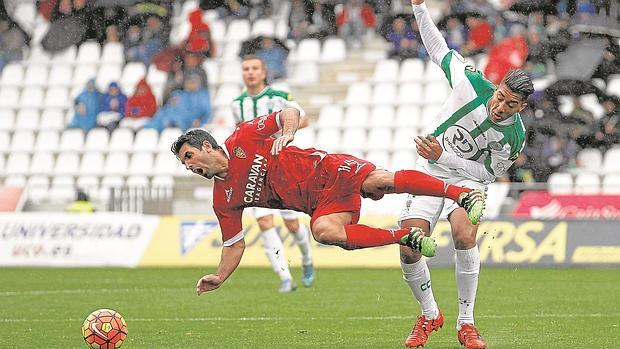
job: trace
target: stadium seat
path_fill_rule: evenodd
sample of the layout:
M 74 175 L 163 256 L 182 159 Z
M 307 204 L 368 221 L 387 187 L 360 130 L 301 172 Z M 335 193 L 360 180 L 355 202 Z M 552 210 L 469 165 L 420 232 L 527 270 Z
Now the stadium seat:
M 85 87 L 87 82 L 91 79 L 96 79 L 97 75 L 97 70 L 95 65 L 83 65 L 76 67 L 73 77 L 72 82 L 73 86 L 78 88 L 81 92 Z M 110 66 L 116 67 L 116 65 L 112 65 Z M 72 97 L 76 97 L 73 94 Z
M 97 195 L 95 194 L 99 187 L 99 181 L 97 175 L 82 175 L 77 178 L 76 183 L 76 187 L 82 190 L 90 196 Z
M 399 77 L 399 62 L 394 59 L 385 59 L 380 61 L 376 64 L 374 72 L 372 77 L 372 81 L 377 82 L 396 82 Z
M 83 155 L 78 172 L 79 172 L 79 175 L 99 175 L 103 173 L 104 167 L 104 154 L 97 152 L 88 152 Z
M 294 140 L 291 144 L 300 148 L 306 148 L 315 147 L 316 145 L 315 141 L 316 139 L 315 131 L 313 127 L 306 127 L 298 130 L 295 134 Z
M 213 21 L 209 21 L 209 25 L 212 39 L 217 42 L 222 42 L 225 40 L 226 34 L 226 25 L 225 21 L 221 20 L 215 20 Z M 216 46 L 216 51 L 220 49 L 219 46 Z
M 223 144 L 226 139 L 230 136 L 231 132 L 229 129 L 223 127 L 219 127 L 215 126 L 210 132 L 211 134 L 218 144 Z
M 35 45 L 31 47 L 30 53 L 28 59 L 28 64 L 45 65 L 50 65 L 52 61 L 52 55 L 45 51 L 40 45 Z
M 12 141 L 10 148 L 9 148 L 11 152 L 31 152 L 34 150 L 35 138 L 35 133 L 31 130 L 18 130 L 13 133 Z
M 369 132 L 367 146 L 367 150 L 389 150 L 391 146 L 392 142 L 392 130 L 387 127 L 373 127 Z
M 297 48 L 297 53 L 296 62 L 318 62 L 320 57 L 321 51 L 321 45 L 319 39 L 303 39 L 299 44 Z
M 113 132 L 109 141 L 109 152 L 127 152 L 131 151 L 133 144 L 134 138 L 134 134 L 133 130 L 126 128 L 116 128 Z
M 423 80 L 427 83 L 435 81 L 441 81 L 445 83 L 446 84 L 448 84 L 446 77 L 442 69 L 438 66 L 432 62 L 428 61 L 426 65 L 426 68 L 424 72 L 424 78 Z
M 2 76 L 0 80 L 0 87 L 17 86 L 22 86 L 24 78 L 24 69 L 20 63 L 10 63 L 5 66 L 1 72 Z
M 4 155 L 0 153 L 0 177 L 2 177 L 4 173 L 5 161 L 5 157 Z M 1 138 L 1 134 L 0 132 L 0 136 Z
M 123 92 L 128 96 L 133 94 L 136 86 L 138 82 L 142 79 L 146 77 L 147 73 L 145 65 L 139 62 L 131 62 L 126 64 L 123 70 L 122 75 L 120 82 L 121 87 Z
M 226 45 L 221 47 L 221 57 L 222 61 L 226 61 L 227 62 L 239 59 L 239 55 L 241 46 L 240 42 L 236 41 L 231 41 L 233 42 L 226 42 Z M 221 76 L 224 77 L 223 73 Z
M 262 36 L 273 37 L 275 34 L 275 25 L 272 19 L 266 18 L 259 18 L 254 21 L 251 30 L 251 36 L 255 37 L 258 36 Z
M 0 132 L 5 131 L 12 131 L 15 127 L 15 112 L 11 109 L 0 109 Z
M 165 128 L 162 132 L 159 138 L 159 142 L 157 148 L 158 152 L 170 152 L 171 146 L 173 142 L 177 140 L 177 139 L 182 133 L 179 128 Z
M 77 55 L 76 60 L 76 65 L 93 64 L 99 64 L 100 62 L 101 48 L 98 42 L 91 41 L 86 41 L 80 45 Z
M 65 152 L 82 151 L 84 144 L 84 132 L 80 129 L 67 129 L 62 133 L 60 141 L 59 150 L 61 152 Z
M 421 84 L 417 82 L 407 82 L 402 84 L 401 85 L 395 102 L 399 105 L 407 105 L 412 104 L 419 105 L 425 103 L 425 101 L 423 98 L 423 89 Z
M 168 150 L 167 152 L 162 151 L 156 155 L 153 171 L 154 175 L 174 175 L 177 171 L 178 166 L 180 166 L 180 162 L 174 157 L 172 153 Z
M 26 176 L 22 175 L 10 175 L 5 178 L 4 182 L 4 186 L 9 187 L 24 187 L 27 185 L 27 181 Z
M 191 31 L 191 24 L 187 20 L 183 20 L 172 27 L 170 34 L 170 44 L 175 45 L 180 45 L 188 36 Z
M 30 65 L 26 71 L 23 83 L 24 86 L 46 86 L 48 83 L 48 70 L 46 66 L 40 65 Z
M 126 175 L 128 171 L 129 161 L 127 153 L 123 152 L 114 152 L 116 153 L 111 153 L 107 156 L 104 167 L 103 172 L 104 175 Z
M 85 140 L 84 150 L 88 152 L 106 152 L 109 147 L 109 131 L 104 128 L 95 128 L 90 130 L 86 136 L 86 142 Z
M 236 84 L 232 84 L 228 83 L 223 85 L 219 88 L 215 94 L 215 98 L 213 100 L 213 105 L 217 107 L 222 107 L 231 105 L 233 99 L 240 95 L 241 91 L 240 87 Z
M 392 105 L 396 103 L 396 98 L 398 93 L 397 87 L 395 83 L 387 82 L 383 82 L 378 84 L 374 86 L 371 102 L 374 105 Z
M 19 110 L 17 114 L 15 125 L 15 130 L 37 130 L 39 127 L 39 123 L 40 119 L 38 110 L 29 108 L 25 108 Z
M 435 122 L 437 121 L 439 113 L 441 109 L 441 104 L 427 104 L 422 108 L 419 120 L 421 121 L 419 127 L 422 132 L 433 132 L 430 129 Z
M 344 114 L 343 109 L 340 105 L 331 104 L 325 106 L 321 108 L 317 122 L 317 126 L 321 128 L 330 127 L 337 127 L 335 128 L 343 127 Z
M 372 150 L 365 155 L 365 159 L 369 161 L 379 168 L 386 169 L 388 169 L 390 156 L 389 155 L 388 151 L 384 150 Z
M 141 129 L 136 134 L 133 146 L 133 152 L 157 152 L 157 145 L 159 140 L 159 136 L 158 132 L 154 129 Z
M 99 68 L 96 79 L 96 84 L 100 91 L 105 93 L 108 87 L 111 82 L 119 82 L 121 78 L 122 74 L 121 66 L 117 65 L 104 65 Z
M 247 40 L 250 36 L 250 22 L 245 19 L 235 19 L 230 22 L 226 34 L 226 42 L 241 42 Z
M 153 88 L 155 86 L 164 86 L 167 81 L 167 73 L 158 69 L 155 65 L 151 64 L 148 70 L 147 77 L 147 81 L 149 85 Z M 210 80 L 211 78 L 207 70 L 207 76 L 208 76 Z
M 299 86 L 303 86 L 309 84 L 314 84 L 318 82 L 320 78 L 320 74 L 318 65 L 314 62 L 308 62 L 301 64 L 297 64 L 294 68 L 292 73 L 288 80 L 292 85 Z
M 148 175 L 151 173 L 153 166 L 153 155 L 149 152 L 141 152 L 139 153 L 134 153 L 131 159 L 129 167 L 129 175 Z M 169 155 L 173 158 L 172 154 Z
M 122 176 L 116 175 L 107 175 L 105 176 L 104 176 L 101 182 L 101 189 L 107 191 L 111 188 L 122 188 L 125 184 L 125 182 Z
M 53 178 L 51 187 L 50 188 L 48 196 L 50 202 L 61 204 L 67 203 L 76 199 L 75 181 L 72 176 L 66 175 L 61 175 Z
M 397 110 L 396 117 L 394 125 L 395 128 L 406 127 L 410 128 L 415 127 L 420 127 L 420 110 L 417 106 L 411 105 L 406 105 L 404 106 L 400 106 Z
M 54 167 L 53 173 L 56 175 L 76 175 L 78 172 L 80 164 L 78 152 L 64 152 L 60 153 L 56 159 L 56 163 Z
M 22 91 L 20 98 L 19 106 L 22 108 L 38 108 L 42 107 L 44 99 L 44 90 L 40 87 L 25 87 Z
M 393 171 L 405 169 L 415 169 L 416 165 L 417 154 L 416 154 L 415 150 L 399 150 L 392 153 L 390 160 L 390 166 L 387 168 Z
M 49 189 L 49 178 L 45 175 L 35 175 L 28 178 L 28 181 L 26 186 L 27 190 L 27 196 L 29 200 L 35 203 L 39 203 L 43 201 L 47 198 Z
M 320 63 L 331 63 L 340 62 L 345 61 L 347 53 L 346 49 L 346 45 L 343 39 L 335 37 L 331 37 L 326 39 L 323 45 L 320 57 Z
M 600 193 L 600 179 L 598 174 L 592 173 L 583 172 L 578 174 L 577 175 L 574 182 L 574 192 L 578 194 L 596 194 Z
M 587 148 L 580 151 L 577 155 L 577 163 L 580 168 L 592 172 L 598 172 L 602 170 L 603 157 L 599 149 L 593 148 Z
M 53 87 L 53 86 L 70 87 L 73 85 L 73 69 L 68 66 L 53 66 L 50 71 L 48 82 L 48 86 Z
M 222 84 L 229 83 L 239 84 L 242 83 L 242 70 L 240 62 L 236 60 L 231 61 L 223 64 L 220 68 L 220 81 Z
M 400 67 L 399 78 L 401 82 L 420 82 L 424 80 L 424 74 L 425 68 L 423 59 L 414 58 L 410 58 L 403 61 Z
M 26 31 L 31 34 L 34 29 L 37 13 L 37 8 L 34 1 L 23 1 L 16 4 L 13 10 L 12 16 L 19 25 Z
M 548 191 L 553 194 L 571 194 L 573 190 L 573 181 L 572 176 L 568 173 L 559 172 L 555 172 L 550 175 L 548 179 Z
M 361 105 L 354 105 L 348 107 L 345 113 L 343 122 L 340 126 L 344 128 L 359 127 L 361 128 L 368 127 L 369 123 L 369 116 L 368 107 Z
M 52 65 L 54 66 L 63 65 L 67 65 L 71 66 L 75 64 L 76 57 L 77 53 L 77 46 L 72 46 L 64 50 L 56 53 L 52 56 Z
M 609 81 L 607 87 L 607 94 L 612 95 L 616 95 L 614 96 L 620 97 L 620 75 L 614 75 L 609 78 Z
M 24 175 L 28 174 L 29 170 L 30 162 L 30 157 L 27 153 L 23 152 L 12 152 L 8 157 L 5 167 L 4 173 L 7 175 Z
M 132 175 L 127 178 L 126 182 L 126 186 L 130 188 L 148 188 L 149 186 L 149 181 L 147 176 L 145 175 Z
M 30 166 L 28 172 L 29 175 L 38 175 L 49 174 L 50 169 L 54 169 L 54 164 L 55 162 L 54 157 L 49 148 L 47 152 L 42 151 L 40 152 L 34 153 L 31 159 Z
M 365 82 L 355 82 L 349 86 L 345 100 L 347 104 L 351 105 L 362 104 L 368 104 L 371 100 L 371 87 L 369 83 Z
M 430 82 L 425 85 L 423 92 L 422 100 L 427 104 L 435 103 L 440 104 L 444 103 L 448 97 L 448 91 L 449 85 L 444 81 L 433 81 L 435 82 Z
M 60 86 L 48 88 L 45 97 L 43 104 L 45 109 L 52 108 L 58 108 L 63 109 L 71 107 L 73 105 L 72 100 L 69 96 L 68 89 Z
M 59 145 L 59 134 L 57 130 L 47 129 L 49 130 L 40 130 L 37 135 L 35 144 L 34 149 L 35 152 L 56 151 Z M 47 169 L 52 168 L 51 166 Z
M 603 194 L 612 195 L 620 195 L 620 173 L 613 173 L 611 174 L 606 174 L 603 179 L 602 186 L 602 192 Z
M 102 65 L 110 64 L 121 65 L 125 64 L 124 55 L 124 48 L 122 43 L 116 42 L 108 42 L 104 44 L 100 61 Z
M 64 129 L 66 124 L 64 115 L 61 110 L 55 109 L 45 109 L 41 115 L 40 130 L 55 130 L 59 131 Z
M 403 127 L 395 130 L 394 137 L 392 143 L 391 149 L 396 150 L 408 150 L 415 151 L 415 138 L 419 135 L 418 130 L 414 128 L 409 128 Z
M 370 128 L 379 127 L 394 127 L 395 112 L 393 107 L 385 105 L 381 106 L 376 106 L 371 109 L 370 118 L 369 122 Z
M 601 104 L 598 97 L 594 93 L 590 93 L 579 96 L 579 100 L 584 110 L 590 111 L 593 115 L 595 120 L 599 119 L 605 115 L 605 108 Z
M 603 167 L 603 171 L 606 173 L 616 173 L 620 172 L 620 148 L 615 147 L 608 150 L 607 151 L 604 156 Z
M 330 152 L 336 152 L 340 150 L 341 140 L 340 130 L 336 128 L 322 128 L 317 132 L 316 143 L 316 148 L 324 150 Z
M 9 152 L 10 139 L 10 135 L 8 131 L 2 130 L 0 130 L 0 154 Z
M 202 66 L 206 73 L 208 78 L 209 84 L 212 86 L 218 83 L 219 83 L 219 66 L 216 60 L 211 59 L 207 59 L 203 62 Z
M 367 133 L 365 128 L 359 127 L 349 127 L 344 130 L 342 137 L 342 144 L 341 149 L 355 150 L 360 151 L 366 150 L 367 146 Z
M 152 177 L 151 185 L 152 189 L 156 192 L 162 190 L 166 190 L 168 193 L 168 197 L 172 195 L 171 191 L 174 185 L 174 179 L 172 176 L 166 175 L 157 175 Z
M 17 108 L 19 105 L 20 92 L 19 92 L 18 88 L 14 87 L 2 86 L 0 84 L 0 109 L 6 108 L 11 109 Z

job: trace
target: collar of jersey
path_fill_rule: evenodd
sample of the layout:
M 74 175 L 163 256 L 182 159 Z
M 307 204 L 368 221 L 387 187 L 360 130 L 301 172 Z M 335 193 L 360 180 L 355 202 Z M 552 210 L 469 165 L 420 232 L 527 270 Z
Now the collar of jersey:
M 247 93 L 249 97 L 253 99 L 256 99 L 262 97 L 267 91 L 267 90 L 271 87 L 267 85 L 263 90 L 256 95 L 252 95 L 248 93 L 250 92 Z M 245 91 L 247 92 L 247 90 Z

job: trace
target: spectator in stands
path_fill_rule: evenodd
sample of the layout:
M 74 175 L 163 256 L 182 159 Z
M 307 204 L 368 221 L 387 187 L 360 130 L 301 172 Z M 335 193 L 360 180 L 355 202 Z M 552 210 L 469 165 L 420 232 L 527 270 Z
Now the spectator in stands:
M 336 23 L 339 30 L 339 34 L 347 43 L 351 48 L 361 48 L 362 44 L 362 36 L 370 29 L 374 29 L 376 26 L 376 16 L 373 7 L 361 0 L 352 0 L 345 3 L 336 18 Z
M 386 38 L 392 45 L 389 55 L 392 57 L 396 57 L 402 59 L 413 57 L 417 57 L 417 39 L 411 27 L 407 26 L 406 21 L 401 17 L 395 17 L 392 22 L 391 29 L 389 30 Z
M 212 114 L 209 90 L 201 85 L 200 77 L 196 75 L 187 75 L 184 84 L 184 91 L 187 95 L 187 100 L 195 115 L 186 122 L 191 123 L 191 127 L 199 127 L 206 124 L 210 121 Z
M 311 2 L 307 0 L 293 0 L 291 4 L 291 8 L 288 19 L 289 31 L 288 38 L 298 42 L 305 38 L 307 36 L 308 28 L 311 22 L 310 14 L 312 6 Z
M 261 47 L 256 51 L 255 55 L 263 61 L 265 65 L 267 73 L 267 81 L 269 82 L 286 77 L 286 60 L 288 53 L 285 49 L 280 46 L 275 44 L 274 39 L 269 37 L 263 37 L 261 43 Z
M 142 55 L 143 57 L 142 62 L 148 67 L 150 64 L 152 59 L 162 48 L 167 42 L 162 25 L 161 20 L 158 16 L 152 15 L 147 17 L 146 26 L 142 29 L 141 42 L 140 47 L 141 45 L 143 51 Z
M 200 84 L 200 88 L 208 89 L 208 78 L 205 70 L 201 65 L 203 57 L 197 53 L 187 52 L 184 57 L 183 66 L 183 80 L 182 85 L 189 75 L 196 75 L 199 79 Z
M 17 24 L 9 19 L 4 20 L 0 20 L 0 73 L 5 65 L 12 61 L 21 60 L 23 57 L 23 48 L 26 44 L 27 38 L 23 31 L 19 28 Z
M 334 4 L 327 4 L 316 1 L 313 4 L 313 10 L 310 17 L 310 21 L 307 27 L 306 33 L 307 33 L 306 37 L 317 38 L 321 40 L 325 39 L 326 37 L 335 35 L 337 31 L 335 21 Z
M 493 29 L 487 20 L 478 15 L 471 15 L 466 18 L 466 22 L 469 32 L 467 41 L 463 47 L 462 50 L 463 55 L 470 56 L 475 55 L 482 52 L 489 47 L 493 42 Z
M 460 51 L 462 46 L 466 43 L 466 30 L 462 23 L 456 17 L 452 17 L 447 20 L 446 25 L 446 41 L 449 48 L 455 50 Z
M 96 211 L 96 206 L 90 201 L 89 197 L 85 192 L 78 188 L 76 196 L 76 200 L 67 206 L 66 212 L 71 213 L 92 213 Z
M 123 43 L 125 52 L 125 59 L 127 62 L 144 61 L 145 57 L 141 51 L 141 31 L 139 26 L 134 24 L 129 26 L 127 30 L 123 39 Z
M 127 127 L 136 130 L 144 126 L 156 112 L 157 106 L 156 99 L 150 87 L 145 79 L 141 79 L 136 86 L 135 92 L 133 96 L 129 97 L 125 105 L 125 117 L 120 122 L 120 127 Z
M 596 125 L 595 124 L 593 113 L 583 108 L 579 97 L 573 95 L 573 100 L 574 110 L 565 118 L 564 124 L 568 129 L 569 134 L 582 148 L 588 147 L 588 145 L 592 143 Z
M 75 113 L 73 118 L 67 127 L 70 128 L 79 128 L 86 132 L 95 127 L 97 122 L 97 116 L 100 111 L 103 95 L 97 88 L 95 84 L 95 80 L 93 78 L 87 82 L 85 90 L 78 95 L 75 100 Z
M 606 39 L 608 43 L 603 53 L 603 58 L 597 69 L 593 75 L 593 77 L 598 77 L 607 80 L 610 75 L 620 73 L 620 48 L 616 40 L 612 40 L 608 37 L 604 39 Z
M 188 17 L 191 24 L 191 30 L 188 37 L 185 42 L 184 49 L 188 52 L 199 54 L 204 58 L 215 57 L 215 47 L 211 36 L 211 32 L 208 24 L 203 21 L 203 15 L 202 10 L 198 8 L 190 13 Z
M 236 17 L 237 18 L 247 18 L 249 15 L 250 9 L 236 0 L 225 0 L 224 6 L 217 9 L 221 18 L 227 18 L 231 19 Z
M 527 39 L 528 53 L 526 65 L 524 68 L 530 75 L 534 79 L 542 77 L 546 74 L 546 63 L 548 52 L 548 48 L 541 41 L 540 34 L 535 31 L 531 31 L 527 33 Z
M 597 127 L 598 129 L 595 134 L 595 146 L 599 146 L 606 150 L 616 145 L 620 144 L 620 99 L 617 97 L 610 97 L 602 103 L 605 110 L 605 114 L 599 121 Z
M 115 25 L 111 25 L 106 28 L 106 37 L 105 42 L 108 43 L 116 43 L 120 42 L 120 37 L 118 29 L 119 28 Z
M 127 100 L 126 95 L 122 93 L 117 82 L 111 82 L 106 93 L 103 95 L 101 109 L 97 117 L 97 124 L 106 128 L 111 131 L 116 128 L 118 124 L 125 114 L 125 107 Z
M 184 64 L 183 59 L 179 57 L 175 57 L 170 65 L 170 70 L 168 73 L 168 77 L 164 88 L 163 99 L 165 105 L 174 90 L 180 90 L 183 88 L 184 74 Z

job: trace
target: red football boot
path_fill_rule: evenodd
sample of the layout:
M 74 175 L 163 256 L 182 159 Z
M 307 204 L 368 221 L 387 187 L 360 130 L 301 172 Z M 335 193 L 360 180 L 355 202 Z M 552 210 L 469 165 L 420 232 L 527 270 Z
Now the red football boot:
M 443 325 L 444 321 L 444 317 L 440 309 L 437 318 L 433 319 L 427 319 L 424 315 L 420 315 L 410 334 L 407 338 L 404 344 L 407 347 L 423 347 L 426 343 L 431 332 L 439 330 Z
M 476 328 L 473 324 L 463 324 L 457 334 L 458 341 L 468 349 L 486 349 L 486 343 L 482 337 L 481 337 Z

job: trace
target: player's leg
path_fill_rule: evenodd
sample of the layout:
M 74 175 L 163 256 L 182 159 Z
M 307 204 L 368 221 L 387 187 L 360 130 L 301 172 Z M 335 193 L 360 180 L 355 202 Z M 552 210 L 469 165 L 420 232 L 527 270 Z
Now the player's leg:
M 420 305 L 422 314 L 418 318 L 404 344 L 408 347 L 417 347 L 425 345 L 431 333 L 442 327 L 444 319 L 434 297 L 431 284 L 430 272 L 425 259 L 416 251 L 400 247 L 400 260 L 404 279 L 410 288 L 414 296 Z M 400 227 L 419 227 L 430 237 L 431 230 L 442 211 L 444 200 L 440 198 L 419 196 L 417 197 L 409 196 L 399 219 Z
M 486 348 L 486 344 L 483 338 L 479 334 L 474 324 L 474 309 L 480 269 L 480 260 L 478 247 L 476 243 L 477 225 L 472 225 L 469 221 L 466 212 L 461 208 L 456 208 L 456 204 L 449 216 L 456 255 L 455 271 L 456 275 L 456 282 L 458 293 L 459 313 L 457 321 L 457 339 L 467 348 Z
M 303 224 L 300 223 L 298 218 L 299 214 L 297 212 L 290 210 L 281 210 L 280 213 L 287 228 L 293 237 L 296 244 L 300 250 L 302 257 L 302 283 L 305 287 L 309 287 L 313 284 L 314 278 L 314 272 L 311 248 L 308 228 Z
M 262 238 L 264 252 L 270 262 L 273 269 L 279 276 L 281 281 L 280 292 L 287 292 L 294 291 L 296 287 L 291 274 L 287 261 L 285 257 L 284 246 L 281 239 L 274 226 L 273 219 L 273 210 L 262 208 L 254 208 L 253 212 L 261 231 L 261 240 Z
M 445 197 L 453 200 L 466 209 L 469 218 L 472 223 L 477 224 L 483 213 L 485 204 L 485 197 L 482 191 L 445 183 L 445 182 L 427 174 L 416 170 L 402 170 L 394 172 L 383 170 L 375 170 L 368 175 L 362 184 L 362 195 L 376 200 L 381 198 L 384 194 L 397 193 L 408 193 L 414 195 L 418 195 L 440 197 Z

